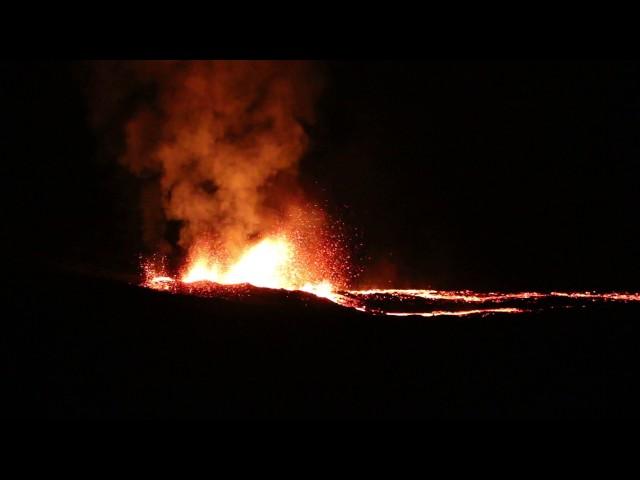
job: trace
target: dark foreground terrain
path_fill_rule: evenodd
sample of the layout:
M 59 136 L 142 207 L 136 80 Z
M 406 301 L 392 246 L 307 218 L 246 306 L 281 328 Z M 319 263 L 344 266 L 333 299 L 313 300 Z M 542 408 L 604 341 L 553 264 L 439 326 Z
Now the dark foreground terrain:
M 389 318 L 370 316 L 306 296 L 256 292 L 242 300 L 186 297 L 142 289 L 125 283 L 50 270 L 33 275 L 31 271 L 13 273 L 3 286 L 2 383 L 2 415 L 6 418 L 431 418 L 553 418 L 638 416 L 640 357 L 640 307 L 632 305 L 599 305 L 545 313 L 466 318 Z

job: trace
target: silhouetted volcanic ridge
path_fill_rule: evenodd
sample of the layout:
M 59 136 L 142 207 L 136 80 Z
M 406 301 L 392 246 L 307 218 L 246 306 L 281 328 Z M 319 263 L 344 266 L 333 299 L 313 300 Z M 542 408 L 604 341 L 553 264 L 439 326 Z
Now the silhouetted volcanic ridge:
M 593 292 L 487 292 L 403 289 L 342 290 L 321 292 L 257 287 L 246 283 L 233 285 L 224 285 L 209 281 L 186 282 L 168 277 L 157 277 L 145 283 L 146 287 L 175 294 L 222 298 L 251 302 L 260 301 L 285 302 L 289 299 L 311 299 L 315 297 L 323 298 L 343 307 L 376 315 L 397 316 L 418 316 L 423 317 L 510 314 L 557 309 L 582 308 L 595 304 L 640 302 L 640 293 L 618 292 L 599 293 Z

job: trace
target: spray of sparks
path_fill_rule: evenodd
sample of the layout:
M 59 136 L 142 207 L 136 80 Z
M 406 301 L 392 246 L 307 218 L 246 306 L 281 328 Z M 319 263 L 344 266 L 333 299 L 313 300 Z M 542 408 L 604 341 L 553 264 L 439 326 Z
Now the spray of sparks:
M 346 267 L 339 262 L 340 257 L 332 254 L 340 250 L 339 240 L 332 239 L 320 241 L 317 237 L 311 246 L 306 236 L 279 234 L 262 239 L 249 247 L 241 254 L 231 261 L 225 256 L 201 243 L 193 248 L 190 256 L 180 274 L 175 277 L 168 275 L 166 266 L 162 259 L 151 259 L 144 263 L 145 278 L 144 285 L 153 289 L 181 293 L 196 293 L 209 292 L 217 286 L 249 285 L 262 288 L 305 292 L 340 303 L 341 296 L 337 293 L 344 284 Z
M 304 292 L 330 301 L 342 306 L 373 314 L 403 317 L 411 316 L 434 317 L 446 315 L 459 316 L 521 313 L 544 308 L 569 308 L 586 302 L 640 302 L 640 293 L 554 292 L 519 292 L 515 293 L 429 290 L 411 289 L 381 289 L 351 290 L 344 287 L 344 276 L 336 272 L 335 252 L 327 251 L 316 252 L 312 261 L 302 245 L 283 234 L 262 239 L 248 248 L 232 262 L 205 248 L 196 248 L 179 276 L 169 276 L 162 261 L 157 259 L 147 261 L 144 266 L 145 273 L 144 286 L 157 290 L 179 293 L 209 296 L 219 294 L 222 287 L 249 285 L 262 288 Z

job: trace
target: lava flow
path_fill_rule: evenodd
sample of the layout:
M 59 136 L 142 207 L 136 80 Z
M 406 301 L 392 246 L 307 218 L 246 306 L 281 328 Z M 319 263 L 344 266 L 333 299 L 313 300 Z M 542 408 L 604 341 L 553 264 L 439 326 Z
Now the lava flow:
M 394 316 L 414 316 L 431 317 L 447 315 L 458 316 L 496 314 L 512 314 L 549 308 L 568 308 L 584 305 L 584 301 L 597 302 L 640 302 L 640 293 L 552 292 L 519 292 L 515 293 L 429 290 L 407 289 L 380 289 L 352 290 L 342 287 L 340 276 L 316 257 L 314 262 L 305 262 L 304 248 L 292 241 L 284 234 L 261 239 L 232 262 L 204 248 L 195 248 L 180 276 L 174 277 L 167 275 L 160 262 L 146 262 L 144 286 L 168 292 L 211 296 L 222 293 L 219 288 L 246 284 L 262 288 L 306 292 L 346 307 L 374 314 Z

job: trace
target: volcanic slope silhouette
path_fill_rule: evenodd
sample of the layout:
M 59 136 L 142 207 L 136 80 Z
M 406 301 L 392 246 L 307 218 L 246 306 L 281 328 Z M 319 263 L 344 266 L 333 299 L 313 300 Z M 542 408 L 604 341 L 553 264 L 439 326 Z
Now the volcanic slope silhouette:
M 11 274 L 4 288 L 3 382 L 2 411 L 5 418 L 504 418 L 636 417 L 640 390 L 634 380 L 640 373 L 638 305 L 604 304 L 558 311 L 479 317 L 398 318 L 364 314 L 303 293 L 266 290 L 245 286 L 240 294 L 206 298 L 158 292 L 121 282 L 41 268 L 37 276 L 24 269 Z

